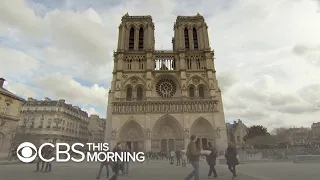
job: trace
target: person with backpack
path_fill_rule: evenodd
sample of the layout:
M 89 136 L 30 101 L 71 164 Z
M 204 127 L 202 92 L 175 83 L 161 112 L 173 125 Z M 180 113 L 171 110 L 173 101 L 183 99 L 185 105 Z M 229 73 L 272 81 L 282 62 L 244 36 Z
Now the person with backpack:
M 225 157 L 227 161 L 228 169 L 232 172 L 233 176 L 234 179 L 237 175 L 236 174 L 236 165 L 239 165 L 239 162 L 237 158 L 237 153 L 236 149 L 232 143 L 229 143 L 228 147 L 225 153 Z
M 212 152 L 210 154 L 206 156 L 206 160 L 210 168 L 208 174 L 208 178 L 210 178 L 213 172 L 214 177 L 217 177 L 217 173 L 215 167 L 216 164 L 217 152 L 216 150 L 212 145 L 210 141 L 208 144 L 208 150 Z

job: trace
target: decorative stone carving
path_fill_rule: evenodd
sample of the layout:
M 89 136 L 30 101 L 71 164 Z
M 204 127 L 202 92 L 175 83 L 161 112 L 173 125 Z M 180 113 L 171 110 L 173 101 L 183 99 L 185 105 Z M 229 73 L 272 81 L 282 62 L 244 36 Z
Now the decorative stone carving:
M 186 88 L 186 84 L 183 84 L 182 87 L 183 91 L 184 90 L 188 89 Z
M 200 79 L 198 77 L 194 77 L 192 80 L 195 85 L 198 85 L 200 83 Z
M 168 79 L 161 79 L 156 85 L 156 90 L 159 95 L 164 98 L 169 98 L 173 96 L 176 92 L 176 85 L 172 80 Z
M 187 72 L 186 77 L 189 78 L 190 76 L 189 72 L 188 74 Z
M 152 53 L 147 53 L 147 58 L 152 58 Z
M 211 53 L 206 53 L 205 56 L 207 59 L 210 58 L 211 58 Z
M 210 86 L 210 90 L 214 90 L 215 89 L 213 83 L 211 83 Z
M 185 54 L 183 53 L 182 53 L 178 56 L 182 59 L 185 58 Z
M 123 54 L 118 54 L 118 59 L 123 59 Z
M 123 79 L 127 79 L 128 77 L 128 75 L 123 75 L 123 77 L 122 75 Z
M 217 138 L 221 137 L 220 134 L 220 130 L 221 132 L 220 127 L 217 127 L 216 130 L 216 137 L 219 137 Z
M 147 139 L 151 139 L 151 130 L 150 129 L 146 129 L 145 132 L 145 138 Z
M 207 75 L 204 73 L 200 75 L 204 78 L 206 78 Z
M 117 132 L 118 131 L 113 130 L 111 133 L 111 138 L 112 140 L 116 140 Z
M 152 113 L 168 113 L 168 111 L 176 113 L 187 112 L 195 112 L 199 113 L 204 112 L 215 112 L 214 109 L 216 101 L 207 99 L 208 100 L 182 101 L 184 100 L 174 102 L 162 101 L 158 100 L 160 101 L 140 102 L 113 102 L 113 114 L 131 114 Z M 114 100 L 117 101 L 117 99 Z
M 185 139 L 189 138 L 189 131 L 190 130 L 186 129 L 184 131 L 184 137 Z
M 165 127 L 161 129 L 161 134 L 160 132 L 161 136 L 161 137 L 165 137 L 169 138 L 170 137 L 174 137 L 174 131 L 171 127 L 167 126 L 165 126 Z
M 136 84 L 138 83 L 138 78 L 134 77 L 132 77 L 131 80 L 131 84 L 135 85 Z
M 145 76 L 147 75 L 143 74 L 140 76 L 144 79 L 147 77 Z

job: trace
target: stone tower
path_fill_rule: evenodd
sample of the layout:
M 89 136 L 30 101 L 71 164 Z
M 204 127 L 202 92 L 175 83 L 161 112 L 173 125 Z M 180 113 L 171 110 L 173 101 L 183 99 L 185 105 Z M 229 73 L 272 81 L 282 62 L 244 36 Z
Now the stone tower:
M 208 142 L 212 142 L 218 150 L 224 150 L 227 146 L 227 137 L 224 113 L 220 89 L 219 89 L 214 66 L 214 53 L 210 47 L 207 28 L 204 18 L 199 13 L 195 16 L 178 16 L 174 25 L 173 50 L 154 50 L 155 41 L 154 34 L 155 27 L 151 16 L 131 16 L 127 14 L 122 17 L 122 21 L 119 27 L 118 47 L 114 55 L 114 61 L 113 78 L 108 100 L 106 128 L 106 140 L 113 148 L 118 141 L 127 145 L 134 151 L 167 151 L 186 147 L 189 142 L 189 137 L 192 133 L 197 135 L 199 148 L 206 149 Z

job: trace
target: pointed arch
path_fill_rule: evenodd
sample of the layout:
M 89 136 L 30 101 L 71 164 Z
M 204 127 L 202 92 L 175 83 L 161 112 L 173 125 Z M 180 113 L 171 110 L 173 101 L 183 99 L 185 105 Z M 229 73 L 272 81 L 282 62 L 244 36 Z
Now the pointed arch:
M 199 84 L 203 84 L 206 90 L 207 88 L 208 90 L 209 86 L 208 82 L 205 80 L 206 79 L 198 75 L 194 75 L 192 76 L 187 80 L 186 84 L 189 85 L 193 83 L 192 81 L 194 78 L 198 78 L 200 80 Z
M 191 83 L 188 87 L 188 95 L 190 98 L 194 98 L 195 96 L 195 91 L 196 89 L 194 85 L 192 84 Z
M 133 89 L 132 85 L 128 84 L 129 85 L 125 86 L 126 94 L 126 100 L 128 101 L 132 100 L 133 96 Z
M 144 133 L 143 129 L 139 123 L 132 118 L 130 118 L 121 128 L 119 132 L 119 137 L 120 141 L 143 141 L 144 139 Z
M 198 85 L 198 88 L 199 98 L 205 98 L 206 94 L 205 96 L 205 86 L 203 84 L 199 84 L 201 85 Z
M 189 50 L 190 46 L 189 41 L 189 35 L 187 26 L 184 30 L 184 35 L 185 45 L 185 49 Z
M 134 27 L 131 27 L 129 31 L 129 50 L 133 50 L 134 48 L 134 43 L 135 37 L 134 39 L 135 34 L 135 30 Z
M 128 78 L 122 83 L 122 87 L 125 87 L 130 84 L 131 86 L 130 82 L 127 81 L 130 81 L 135 78 L 139 81 L 135 84 L 142 84 L 143 87 L 145 87 L 146 83 L 146 81 L 142 78 L 138 76 L 132 76 Z
M 193 29 L 193 35 L 194 49 L 197 50 L 198 50 L 198 40 L 197 31 L 195 27 Z
M 208 120 L 201 116 L 202 117 L 197 118 L 193 123 L 190 130 L 191 134 L 195 134 L 199 137 L 203 137 L 211 139 L 215 138 L 214 137 L 214 129 L 212 125 Z
M 166 114 L 158 119 L 154 125 L 152 129 L 152 139 L 183 139 L 183 129 L 180 123 L 172 116 L 168 114 Z
M 137 85 L 136 90 L 136 94 L 137 92 L 136 96 L 137 100 L 142 100 L 144 96 L 143 88 L 144 90 L 143 86 L 139 85 Z
M 139 32 L 139 45 L 138 46 L 139 50 L 143 50 L 144 46 L 144 28 L 142 27 L 140 27 Z

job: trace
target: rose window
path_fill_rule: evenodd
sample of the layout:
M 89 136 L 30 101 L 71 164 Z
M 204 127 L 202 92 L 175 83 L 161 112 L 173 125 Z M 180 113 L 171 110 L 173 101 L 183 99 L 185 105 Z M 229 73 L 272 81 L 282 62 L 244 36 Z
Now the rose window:
M 156 90 L 158 94 L 162 97 L 167 98 L 171 97 L 175 94 L 176 90 L 176 86 L 174 82 L 172 80 L 168 79 L 163 79 L 159 81 L 156 85 Z

